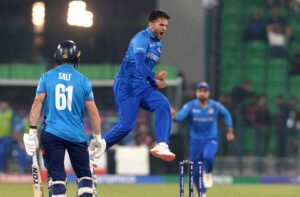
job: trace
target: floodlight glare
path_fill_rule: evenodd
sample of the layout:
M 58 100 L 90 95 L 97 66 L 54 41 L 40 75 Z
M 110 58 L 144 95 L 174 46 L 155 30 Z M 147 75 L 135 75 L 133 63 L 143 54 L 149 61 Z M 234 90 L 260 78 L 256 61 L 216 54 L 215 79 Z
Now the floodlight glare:
M 86 10 L 86 3 L 83 1 L 70 1 L 69 4 L 68 13 L 67 22 L 69 25 L 83 27 L 91 27 L 93 24 L 93 13 L 89 11 Z
M 34 26 L 34 31 L 38 33 L 42 32 L 44 28 L 45 20 L 45 6 L 44 2 L 34 2 L 32 8 L 32 22 Z

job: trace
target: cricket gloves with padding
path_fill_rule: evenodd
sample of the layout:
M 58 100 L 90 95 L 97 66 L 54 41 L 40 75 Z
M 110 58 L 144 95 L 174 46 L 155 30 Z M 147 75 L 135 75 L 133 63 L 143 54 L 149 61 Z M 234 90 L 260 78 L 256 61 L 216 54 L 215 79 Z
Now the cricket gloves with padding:
M 36 151 L 39 147 L 39 143 L 37 135 L 37 129 L 35 128 L 30 128 L 28 133 L 25 133 L 23 137 L 23 141 L 25 146 L 26 153 L 30 156 L 32 156 Z
M 97 167 L 99 164 L 101 156 L 102 156 L 106 149 L 106 143 L 104 139 L 101 139 L 101 135 L 96 135 L 95 134 L 94 139 L 91 140 L 89 148 L 90 155 L 92 156 L 93 160 L 91 160 L 91 164 L 95 167 Z

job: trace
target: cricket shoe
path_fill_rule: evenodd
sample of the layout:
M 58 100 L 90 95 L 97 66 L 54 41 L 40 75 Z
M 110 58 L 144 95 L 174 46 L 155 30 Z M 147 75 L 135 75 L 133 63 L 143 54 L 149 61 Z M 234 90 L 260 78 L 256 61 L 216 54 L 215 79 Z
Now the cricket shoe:
M 204 185 L 206 188 L 211 188 L 213 185 L 213 177 L 211 173 L 204 173 L 203 179 Z
M 175 159 L 176 155 L 170 151 L 169 147 L 166 143 L 162 142 L 161 142 L 159 143 L 158 143 L 155 147 L 150 150 L 151 154 L 155 157 L 159 158 L 165 161 L 173 161 Z

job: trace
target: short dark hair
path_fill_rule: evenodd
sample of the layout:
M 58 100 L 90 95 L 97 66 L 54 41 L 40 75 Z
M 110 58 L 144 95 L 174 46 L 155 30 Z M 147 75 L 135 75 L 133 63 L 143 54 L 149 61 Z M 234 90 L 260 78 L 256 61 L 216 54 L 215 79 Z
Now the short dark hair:
M 160 18 L 170 19 L 170 17 L 167 13 L 167 12 L 160 10 L 155 10 L 151 12 L 150 12 L 148 16 L 148 22 L 152 22 L 158 19 L 159 18 Z

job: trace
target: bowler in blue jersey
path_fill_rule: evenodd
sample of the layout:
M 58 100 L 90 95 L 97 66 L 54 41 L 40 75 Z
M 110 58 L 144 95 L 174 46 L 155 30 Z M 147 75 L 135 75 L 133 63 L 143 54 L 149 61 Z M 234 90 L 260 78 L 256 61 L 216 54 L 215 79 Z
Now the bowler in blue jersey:
M 150 13 L 148 17 L 148 28 L 137 33 L 131 40 L 125 56 L 121 64 L 119 72 L 115 79 L 113 87 L 115 101 L 119 115 L 119 122 L 108 132 L 103 136 L 106 143 L 106 149 L 108 149 L 127 135 L 131 130 L 135 128 L 136 119 L 139 108 L 155 113 L 155 134 L 157 145 L 149 151 L 155 156 L 166 161 L 173 161 L 176 155 L 170 151 L 168 146 L 172 120 L 171 118 L 170 105 L 168 99 L 162 94 L 158 90 L 166 87 L 166 71 L 161 71 L 157 73 L 153 72 L 153 68 L 159 61 L 162 51 L 161 39 L 165 32 L 167 31 L 169 16 L 165 11 L 155 10 Z
M 215 160 L 214 159 L 217 152 L 218 144 L 218 118 L 220 114 L 227 127 L 227 140 L 231 141 L 235 138 L 232 127 L 232 119 L 229 111 L 220 103 L 209 98 L 210 96 L 210 88 L 208 83 L 204 82 L 200 82 L 197 86 L 196 91 L 196 99 L 192 100 L 188 102 L 177 112 L 172 108 L 172 117 L 175 122 L 179 122 L 188 117 L 189 123 L 189 131 L 190 139 L 189 154 L 190 158 L 194 163 L 194 169 L 198 169 L 197 165 L 199 161 L 203 161 L 205 166 L 204 169 L 205 173 L 203 182 L 205 187 L 212 187 L 213 182 L 211 173 L 213 170 Z M 194 181 L 197 186 L 199 182 L 199 172 L 196 170 L 194 173 Z M 206 188 L 203 187 L 203 191 L 202 192 L 206 193 Z

